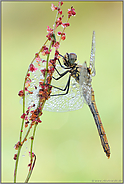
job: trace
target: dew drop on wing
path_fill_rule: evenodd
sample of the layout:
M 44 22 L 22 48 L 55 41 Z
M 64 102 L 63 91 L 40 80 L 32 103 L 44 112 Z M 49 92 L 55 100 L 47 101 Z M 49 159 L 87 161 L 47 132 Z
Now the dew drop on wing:
M 66 95 L 56 96 L 52 97 L 52 96 L 47 100 L 46 100 L 43 111 L 44 110 L 56 112 L 62 112 L 73 111 L 79 109 L 83 107 L 83 101 L 84 103 L 83 96 L 81 98 L 80 92 L 79 85 L 75 80 L 75 79 L 71 77 L 70 89 L 68 94 Z M 38 65 L 37 67 L 37 62 L 33 61 L 34 66 L 38 68 L 36 71 L 31 73 L 30 77 L 32 81 L 30 84 L 30 86 L 28 89 L 28 90 L 33 92 L 33 94 L 29 94 L 27 91 L 26 94 L 25 101 L 26 107 L 33 105 L 35 102 L 35 109 L 38 104 L 38 100 L 39 100 L 38 96 L 39 88 L 39 81 L 42 79 L 44 79 L 42 72 L 41 74 L 41 69 L 43 69 L 43 65 L 39 67 Z M 57 89 L 53 88 L 52 89 L 52 94 L 57 94 L 62 93 L 64 92 Z M 57 69 L 61 72 L 59 73 L 63 73 L 64 69 L 62 69 L 59 65 L 55 65 L 60 69 Z M 64 87 L 62 86 L 63 89 L 67 83 L 63 83 Z M 58 77 L 58 74 L 55 74 L 56 77 Z M 36 89 L 35 90 L 35 85 L 38 88 Z M 61 89 L 61 85 L 60 83 L 60 87 Z M 53 82 L 53 79 L 52 80 Z
M 91 104 L 91 84 L 92 80 L 91 76 L 88 71 L 87 69 L 87 65 L 86 61 L 85 61 L 81 68 L 80 73 L 79 83 L 80 85 L 80 92 L 81 94 L 84 98 L 84 102 L 88 104 Z
M 83 107 L 83 101 L 84 103 L 83 96 L 80 95 L 80 93 L 79 84 L 75 82 L 75 79 L 71 78 L 71 82 L 70 86 L 69 93 L 65 95 L 55 96 L 52 97 L 52 96 L 47 100 L 49 101 L 46 101 L 44 108 L 44 110 L 56 112 L 56 111 L 59 112 L 64 112 L 77 110 Z M 53 94 L 64 93 L 59 90 L 52 88 L 52 94 Z M 53 104 L 56 104 L 56 106 L 51 105 Z M 53 108 L 50 107 L 52 106 Z

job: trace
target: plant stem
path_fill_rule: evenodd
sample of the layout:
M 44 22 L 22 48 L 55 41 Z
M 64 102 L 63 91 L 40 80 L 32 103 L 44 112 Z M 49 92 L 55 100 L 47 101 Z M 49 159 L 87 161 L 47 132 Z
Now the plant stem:
M 25 141 L 31 129 L 31 125 L 30 125 L 26 134 L 21 144 L 22 144 L 22 146 Z
M 44 85 L 46 82 L 46 81 L 48 70 L 48 63 L 50 54 L 47 55 L 46 68 L 44 81 Z M 50 45 L 48 50 L 50 53 L 50 50 L 52 45 L 52 41 L 51 39 Z
M 47 55 L 46 69 L 45 75 L 44 84 L 45 84 L 48 71 L 48 62 L 50 54 Z M 56 28 L 55 25 L 56 27 L 56 22 L 58 17 L 58 13 L 59 15 L 58 11 L 57 11 L 54 23 L 53 34 L 55 34 L 55 30 Z M 52 39 L 50 43 L 49 50 L 48 49 L 49 53 L 52 45 Z M 60 2 L 59 4 L 59 9 L 60 7 Z
M 27 137 L 31 129 L 31 125 L 29 128 L 21 144 L 23 130 L 24 124 L 24 118 L 22 121 L 20 133 L 20 141 L 19 141 L 20 143 L 18 149 L 16 161 L 15 165 L 14 176 L 14 183 L 16 183 L 17 169 L 19 160 L 19 156 L 20 154 L 21 148 Z M 29 67 L 28 70 L 27 70 L 24 82 L 23 89 L 24 96 L 23 97 L 23 115 L 25 112 L 25 84 L 27 80 L 27 75 L 29 71 Z M 30 148 L 31 152 L 30 150 L 31 156 L 31 166 L 32 164 L 32 156 L 33 142 L 36 130 L 37 124 L 37 122 L 34 127 L 33 135 L 31 141 L 31 150 Z M 48 63 L 50 54 L 47 55 L 46 69 L 44 83 L 45 84 L 47 76 L 48 70 Z M 32 166 L 32 169 L 30 169 L 26 179 L 25 182 L 28 182 L 30 178 L 33 168 Z M 55 34 L 56 24 L 56 23 L 58 16 L 58 10 L 57 12 L 54 24 L 53 34 Z M 49 53 L 52 45 L 52 39 L 50 43 L 49 50 L 48 49 Z M 35 56 L 31 63 L 32 64 L 36 58 L 38 56 Z M 43 47 L 42 47 L 38 53 L 39 55 L 41 51 Z M 48 39 L 47 39 L 44 44 L 43 46 L 47 43 Z M 41 111 L 42 110 L 45 102 L 42 105 Z M 59 9 L 60 7 L 60 2 L 59 4 Z M 63 31 L 63 33 L 65 29 L 64 27 Z
M 17 170 L 19 158 L 20 150 L 21 150 L 21 146 L 19 146 L 18 150 L 17 157 L 15 165 L 14 176 L 14 183 L 16 183 Z
M 33 135 L 31 141 L 31 147 L 30 151 L 31 157 L 31 162 L 30 163 L 32 167 L 32 159 L 33 161 L 32 157 L 33 143 L 36 130 L 36 128 L 38 124 L 35 124 L 34 127 Z M 27 177 L 25 181 L 26 184 L 29 180 L 31 176 L 32 170 L 33 168 L 29 170 Z
M 36 155 L 34 155 L 35 159 L 34 157 L 34 161 L 31 169 L 30 172 L 27 177 L 25 181 L 25 183 L 28 183 L 29 180 L 34 167 L 36 159 Z
M 32 154 L 33 142 L 34 138 L 37 125 L 36 123 L 35 125 L 32 139 L 31 140 L 31 148 L 30 152 L 31 156 L 31 166 L 32 164 Z M 48 63 L 50 54 L 47 55 L 46 68 L 44 82 L 45 85 L 46 81 L 48 70 Z M 29 180 L 31 176 L 32 170 L 33 169 L 30 169 L 26 179 L 25 182 L 27 183 Z M 55 27 L 58 16 L 58 10 L 57 12 L 54 24 L 53 35 L 55 32 Z M 50 51 L 52 44 L 53 41 L 51 39 L 50 45 L 48 50 L 50 53 Z M 44 106 L 45 102 L 41 105 Z M 40 103 L 39 104 L 40 106 Z
M 23 130 L 24 122 L 24 118 L 22 121 L 20 133 L 20 144 L 18 149 L 16 161 L 15 165 L 14 176 L 14 183 L 16 183 L 17 169 L 18 167 L 19 157 L 22 145 L 21 143 Z M 27 79 L 26 78 L 29 71 L 29 67 L 28 70 L 27 70 L 24 82 L 23 89 L 24 96 L 23 97 L 23 115 L 25 112 L 25 84 Z M 30 131 L 30 130 L 29 128 L 23 141 L 23 144 L 26 137 L 27 137 Z M 37 56 L 35 56 L 32 61 L 31 64 L 33 63 Z M 43 46 L 47 43 L 48 39 L 47 39 L 44 44 Z M 41 48 L 40 51 L 39 50 L 38 55 L 41 51 Z
M 66 27 L 64 27 L 62 31 L 61 35 L 59 39 L 59 45 L 61 40 L 62 34 L 63 34 Z M 67 24 L 69 20 L 69 19 L 68 17 L 67 20 Z

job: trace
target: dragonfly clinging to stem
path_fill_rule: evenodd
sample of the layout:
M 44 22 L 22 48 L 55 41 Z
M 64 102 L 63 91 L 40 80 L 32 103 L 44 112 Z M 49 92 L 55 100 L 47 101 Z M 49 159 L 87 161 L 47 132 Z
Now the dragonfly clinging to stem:
M 51 96 L 51 98 L 45 103 L 44 110 L 61 112 L 70 111 L 82 108 L 84 102 L 88 105 L 90 109 L 96 124 L 100 138 L 102 146 L 107 157 L 109 158 L 110 156 L 110 149 L 106 135 L 100 116 L 98 112 L 97 107 L 95 102 L 94 91 L 91 84 L 92 80 L 92 77 L 96 76 L 95 65 L 95 31 L 93 31 L 92 42 L 92 43 L 89 68 L 87 65 L 86 61 L 81 65 L 80 65 L 76 63 L 77 59 L 77 55 L 74 53 L 66 53 L 64 56 L 60 54 L 58 55 L 63 58 L 63 63 L 64 65 L 61 64 L 60 59 L 58 59 L 58 65 L 54 66 L 56 73 L 53 77 L 54 81 L 58 81 L 66 75 L 69 74 L 68 78 L 67 83 L 64 88 L 56 87 L 57 86 L 50 84 L 53 86 Z M 63 70 L 63 73 L 59 73 L 62 72 Z

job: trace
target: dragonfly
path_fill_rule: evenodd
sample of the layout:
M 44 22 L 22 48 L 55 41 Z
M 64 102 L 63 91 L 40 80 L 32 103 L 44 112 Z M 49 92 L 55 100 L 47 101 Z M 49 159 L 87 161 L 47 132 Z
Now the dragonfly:
M 91 83 L 92 81 L 92 77 L 96 76 L 95 63 L 95 31 L 93 31 L 92 39 L 92 43 L 91 50 L 89 67 L 87 67 L 87 65 L 86 60 L 82 65 L 77 63 L 77 55 L 74 53 L 66 53 L 64 56 L 60 54 L 58 55 L 63 59 L 63 63 L 62 65 L 60 59 L 58 59 L 58 65 L 57 63 L 55 67 L 54 65 L 55 70 L 53 78 L 56 82 L 50 85 L 53 87 L 50 99 L 46 101 L 44 108 L 44 110 L 55 112 L 64 112 L 71 111 L 79 109 L 83 107 L 84 102 L 88 105 L 95 121 L 95 122 L 104 152 L 105 152 L 107 157 L 110 158 L 110 147 L 108 143 L 107 137 L 99 114 L 98 111 L 95 100 L 94 91 Z M 34 78 L 38 80 L 43 78 L 43 76 L 42 75 L 38 76 L 38 74 L 35 74 Z M 30 104 L 35 102 L 36 104 L 37 99 L 32 96 L 33 98 L 33 102 L 28 99 L 28 103 L 30 102 Z M 64 78 L 63 83 L 59 82 L 60 85 L 61 83 L 61 88 L 59 85 L 58 87 L 54 84 L 58 84 L 57 82 Z M 66 82 L 66 86 L 64 77 L 67 76 L 68 74 L 68 79 Z M 39 89 L 37 88 L 35 93 L 37 94 Z

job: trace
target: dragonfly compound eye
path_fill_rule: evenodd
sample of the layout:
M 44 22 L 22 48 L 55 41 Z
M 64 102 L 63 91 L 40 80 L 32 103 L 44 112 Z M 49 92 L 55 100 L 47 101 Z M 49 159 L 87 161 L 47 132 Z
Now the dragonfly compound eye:
M 77 59 L 77 55 L 75 53 L 71 53 L 67 56 L 70 58 L 68 58 L 70 63 L 73 64 L 74 64 Z

